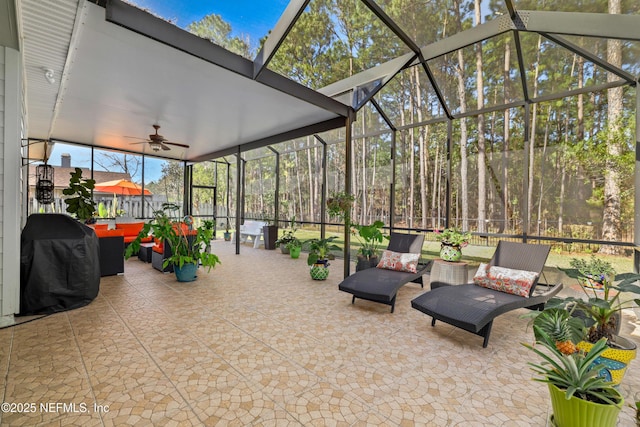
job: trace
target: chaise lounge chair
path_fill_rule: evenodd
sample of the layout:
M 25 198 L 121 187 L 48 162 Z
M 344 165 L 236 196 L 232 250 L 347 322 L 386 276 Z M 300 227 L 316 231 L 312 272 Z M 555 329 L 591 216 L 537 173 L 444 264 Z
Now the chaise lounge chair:
M 450 286 L 444 286 L 438 287 L 414 299 L 411 303 L 412 307 L 432 317 L 432 327 L 439 320 L 454 326 L 484 337 L 483 348 L 487 347 L 494 318 L 509 311 L 521 308 L 525 308 L 542 310 L 545 303 L 562 289 L 562 284 L 550 285 L 536 285 L 545 263 L 550 250 L 550 245 L 538 245 L 500 241 L 492 259 L 489 264 L 489 268 L 494 266 L 539 273 L 532 285 L 530 290 L 520 292 L 528 296 L 523 296 L 480 286 L 474 283 Z M 482 280 L 481 275 L 476 274 L 474 281 Z M 490 273 L 488 279 L 493 280 Z
M 352 305 L 356 298 L 363 299 L 392 306 L 390 313 L 394 312 L 397 291 L 408 282 L 420 283 L 423 288 L 422 275 L 427 272 L 429 264 L 418 264 L 415 272 L 400 271 L 378 268 L 370 268 L 359 271 L 346 278 L 339 285 L 339 290 L 352 294 Z M 424 240 L 424 235 L 413 235 L 397 233 L 391 233 L 389 244 L 386 250 L 397 253 L 416 254 L 420 257 Z

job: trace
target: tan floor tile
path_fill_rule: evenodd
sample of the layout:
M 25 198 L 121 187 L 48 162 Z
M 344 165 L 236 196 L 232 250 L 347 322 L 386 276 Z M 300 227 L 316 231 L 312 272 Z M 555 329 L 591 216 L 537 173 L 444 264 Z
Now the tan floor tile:
M 439 322 L 431 328 L 430 318 L 410 307 L 411 299 L 427 290 L 410 283 L 398 292 L 395 314 L 387 306 L 357 299 L 353 306 L 349 294 L 338 291 L 343 262 L 334 260 L 328 281 L 311 281 L 305 260 L 293 260 L 276 252 L 243 246 L 241 256 L 234 255 L 234 245 L 216 240 L 212 246 L 223 262 L 208 274 L 200 271 L 198 281 L 187 284 L 177 283 L 173 274 L 162 274 L 134 258 L 125 263 L 126 275 L 102 278 L 99 298 L 84 308 L 52 315 L 14 328 L 0 330 L 0 385 L 5 401 L 66 402 L 109 405 L 109 412 L 80 414 L 65 413 L 1 414 L 0 425 L 67 425 L 268 426 L 335 425 L 372 426 L 545 426 L 550 408 L 546 385 L 531 381 L 532 374 L 526 364 L 533 356 L 519 343 L 532 340 L 521 310 L 502 315 L 495 320 L 489 347 L 483 350 L 481 338 Z M 620 389 L 628 401 L 640 400 L 640 360 L 634 360 Z M 640 342 L 640 323 L 632 312 L 625 314 L 624 329 L 636 342 Z M 634 426 L 632 408 L 624 406 L 618 425 Z

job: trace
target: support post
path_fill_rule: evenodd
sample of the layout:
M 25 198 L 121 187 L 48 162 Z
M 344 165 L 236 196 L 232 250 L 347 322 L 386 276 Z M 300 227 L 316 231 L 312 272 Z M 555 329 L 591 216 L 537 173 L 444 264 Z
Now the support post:
M 389 217 L 389 229 L 392 233 L 394 228 L 395 210 L 395 192 L 396 170 L 396 153 L 397 147 L 396 143 L 397 131 L 395 128 L 392 132 L 391 149 L 390 157 L 391 163 L 391 175 L 390 194 Z
M 326 236 L 326 226 L 325 221 L 326 215 L 327 171 L 327 144 L 322 138 L 317 135 L 313 135 L 322 145 L 322 173 L 322 178 L 320 200 L 320 204 L 321 208 L 320 213 L 320 238 L 325 240 Z
M 528 198 L 529 176 L 529 168 L 530 158 L 529 154 L 531 133 L 530 124 L 530 103 L 526 103 L 524 107 L 524 146 L 523 148 L 524 152 L 523 183 L 522 206 L 522 218 L 523 242 L 527 243 L 527 234 L 529 227 L 527 213 L 530 207 L 529 204 L 530 202 Z
M 193 165 L 188 165 L 185 161 L 183 164 L 183 171 L 184 175 L 183 184 L 183 215 L 192 215 L 191 211 L 192 185 L 192 181 Z
M 276 155 L 275 170 L 275 180 L 274 203 L 274 225 L 279 226 L 280 219 L 279 214 L 279 198 L 280 176 L 280 153 L 273 148 L 269 146 L 270 147 L 266 147 Z
M 451 158 L 453 142 L 452 141 L 452 121 L 450 118 L 447 122 L 447 133 L 446 156 L 446 164 L 447 170 L 445 184 L 445 228 L 449 228 L 451 221 L 451 186 L 452 166 L 452 162 Z M 463 140 L 461 143 L 465 143 Z
M 231 165 L 228 161 L 227 164 L 226 185 L 226 200 L 225 204 L 226 210 L 226 215 L 227 223 L 229 222 L 230 216 L 230 169 Z
M 635 146 L 634 185 L 634 263 L 633 268 L 635 273 L 640 272 L 640 78 L 635 87 L 636 92 L 635 129 L 635 137 L 636 141 Z
M 236 201 L 235 236 L 236 254 L 240 254 L 240 235 L 241 215 L 243 215 L 242 206 L 243 203 L 241 191 L 243 183 L 241 180 L 242 176 L 244 175 L 241 170 L 242 166 L 241 151 L 241 147 L 238 145 L 236 155 Z
M 352 156 L 352 131 L 351 126 L 354 116 L 354 112 L 351 108 L 345 122 L 345 194 L 352 194 L 352 172 L 351 168 Z M 351 219 L 349 214 L 344 229 L 344 279 L 350 275 L 350 223 Z

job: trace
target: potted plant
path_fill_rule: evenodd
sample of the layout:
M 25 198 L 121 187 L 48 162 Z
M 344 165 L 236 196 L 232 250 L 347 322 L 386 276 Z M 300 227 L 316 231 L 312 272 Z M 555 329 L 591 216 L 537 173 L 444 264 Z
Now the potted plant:
M 276 240 L 275 245 L 280 247 L 282 254 L 289 254 L 290 250 L 288 244 L 295 241 L 298 241 L 298 246 L 300 243 L 296 237 L 295 239 L 295 233 L 297 229 L 295 225 L 295 216 L 291 221 L 288 229 L 284 231 L 282 236 Z
M 460 260 L 462 256 L 462 248 L 467 246 L 471 237 L 471 232 L 464 232 L 456 228 L 446 228 L 441 232 L 435 229 L 436 239 L 441 242 L 440 258 L 445 261 L 456 262 Z
M 390 238 L 382 233 L 383 222 L 378 220 L 367 226 L 357 225 L 352 226 L 352 234 L 356 236 L 360 243 L 360 248 L 358 252 L 358 261 L 356 267 L 356 271 L 378 266 L 378 252 L 380 245 L 384 240 Z
M 598 360 L 607 348 L 606 339 L 601 339 L 588 351 L 578 351 L 571 354 L 565 354 L 559 350 L 554 340 L 535 324 L 534 329 L 537 338 L 535 346 L 527 344 L 522 344 L 537 354 L 544 361 L 540 363 L 528 362 L 533 371 L 540 375 L 535 381 L 547 383 L 551 397 L 553 412 L 553 422 L 560 427 L 612 427 L 616 425 L 618 416 L 624 402 L 623 397 L 613 384 L 598 375 L 602 367 Z M 544 351 L 539 348 L 543 347 Z
M 580 289 L 585 293 L 585 297 L 581 298 L 574 297 L 554 298 L 547 303 L 549 308 L 563 308 L 582 319 L 587 329 L 586 339 L 578 343 L 578 347 L 587 350 L 602 337 L 606 339 L 610 349 L 604 353 L 603 357 L 612 360 L 611 365 L 601 373 L 616 383 L 621 381 L 629 362 L 636 357 L 637 347 L 633 342 L 617 335 L 620 326 L 621 312 L 624 308 L 632 307 L 634 302 L 640 306 L 640 299 L 623 299 L 623 294 L 633 294 L 640 295 L 640 286 L 635 284 L 640 278 L 640 274 L 628 273 L 617 275 L 611 264 L 592 255 L 588 261 L 574 258 L 570 261 L 571 269 L 558 268 L 570 277 L 578 280 L 581 285 Z
M 296 259 L 300 256 L 302 243 L 295 237 L 286 244 L 286 247 L 289 252 L 291 258 Z
M 95 180 L 86 178 L 82 178 L 82 170 L 76 167 L 74 172 L 70 172 L 71 177 L 67 188 L 63 189 L 63 194 L 67 196 L 72 196 L 65 199 L 64 201 L 67 206 L 66 211 L 88 224 L 95 222 L 96 206 L 91 193 L 95 185 Z
M 225 223 L 225 230 L 223 234 L 224 240 L 225 241 L 230 241 L 231 239 L 231 234 L 229 230 L 229 220 L 228 217 Z
M 276 242 L 278 238 L 278 227 L 273 221 L 269 221 L 272 222 L 268 224 L 263 227 L 263 233 L 265 249 L 270 250 L 274 250 L 276 247 Z
M 350 216 L 351 208 L 355 199 L 354 195 L 343 192 L 333 192 L 327 200 L 327 212 L 330 218 L 337 218 L 343 221 L 346 226 L 350 226 Z
M 178 205 L 165 203 L 162 210 L 154 212 L 154 217 L 150 222 L 146 223 L 134 241 L 130 243 L 125 252 L 126 259 L 137 253 L 140 248 L 141 239 L 148 235 L 151 230 L 155 238 L 159 239 L 170 246 L 172 254 L 163 260 L 163 268 L 172 263 L 178 281 L 193 281 L 196 277 L 195 272 L 200 264 L 209 270 L 220 262 L 219 258 L 210 252 L 208 248 L 213 237 L 213 221 L 204 221 L 202 226 L 195 228 L 195 233 L 190 231 L 185 224 L 171 217 L 167 212 L 175 212 L 179 209 Z
M 310 273 L 313 280 L 325 280 L 329 274 L 329 266 L 328 257 L 331 250 L 340 250 L 340 247 L 333 243 L 337 238 L 335 235 L 324 239 L 316 238 L 308 240 L 302 245 L 310 251 L 307 259 L 307 263 L 311 268 Z

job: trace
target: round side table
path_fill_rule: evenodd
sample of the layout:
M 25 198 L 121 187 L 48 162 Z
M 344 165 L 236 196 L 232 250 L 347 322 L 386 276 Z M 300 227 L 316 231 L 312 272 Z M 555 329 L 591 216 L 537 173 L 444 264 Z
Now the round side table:
M 430 280 L 431 290 L 441 286 L 465 284 L 468 282 L 468 262 L 450 262 L 439 259 L 434 259 L 430 275 Z

